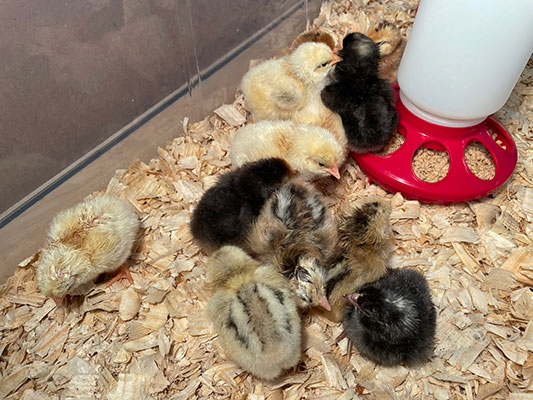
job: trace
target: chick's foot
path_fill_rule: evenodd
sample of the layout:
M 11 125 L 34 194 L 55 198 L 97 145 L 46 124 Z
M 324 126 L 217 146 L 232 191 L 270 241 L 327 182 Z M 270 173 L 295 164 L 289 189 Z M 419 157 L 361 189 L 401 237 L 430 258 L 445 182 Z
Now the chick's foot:
M 347 334 L 345 330 L 343 330 L 343 332 L 335 339 L 335 343 L 339 344 L 343 339 L 347 339 L 348 340 L 347 353 L 348 358 L 350 358 L 352 353 L 353 347 L 353 343 L 347 336 Z
M 122 264 L 122 266 L 116 271 L 116 275 L 106 284 L 106 288 L 108 288 L 121 279 L 127 279 L 132 285 L 134 282 L 132 276 L 129 270 L 128 264 L 126 262 Z
M 72 298 L 68 294 L 64 296 L 66 297 L 51 296 L 54 301 L 56 304 L 57 308 L 61 307 L 63 304 L 67 307 L 70 303 L 70 299 Z

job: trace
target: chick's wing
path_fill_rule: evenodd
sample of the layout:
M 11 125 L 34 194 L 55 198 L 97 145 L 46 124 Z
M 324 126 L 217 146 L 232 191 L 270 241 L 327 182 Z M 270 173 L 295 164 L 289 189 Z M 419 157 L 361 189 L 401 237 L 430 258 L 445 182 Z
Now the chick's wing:
M 282 109 L 296 111 L 304 106 L 306 99 L 306 91 L 302 84 L 296 80 L 289 77 L 280 76 L 279 79 L 272 82 L 271 94 L 277 106 Z

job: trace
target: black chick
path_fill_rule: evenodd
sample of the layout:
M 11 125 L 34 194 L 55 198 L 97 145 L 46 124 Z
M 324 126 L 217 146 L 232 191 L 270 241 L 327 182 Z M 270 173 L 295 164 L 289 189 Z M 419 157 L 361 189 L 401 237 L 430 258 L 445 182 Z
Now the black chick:
M 379 364 L 390 366 L 405 364 L 410 367 L 419 365 L 430 360 L 433 353 L 436 324 L 436 313 L 427 282 L 421 273 L 412 269 L 389 269 L 385 276 L 374 282 L 362 286 L 357 293 L 345 295 L 352 305 L 346 308 L 343 323 L 346 335 L 354 344 L 361 354 Z
M 205 192 L 194 211 L 190 225 L 191 233 L 196 240 L 206 251 L 211 252 L 216 250 L 224 245 L 244 245 L 245 239 L 252 224 L 259 214 L 265 202 L 294 172 L 284 160 L 277 158 L 268 158 L 245 164 L 238 168 L 221 176 L 215 185 Z
M 389 82 L 378 77 L 380 55 L 378 45 L 366 36 L 360 33 L 350 33 L 343 39 L 343 47 L 339 54 L 342 59 L 335 67 L 332 78 L 332 83 L 325 87 L 321 93 L 322 101 L 327 107 L 341 116 L 349 148 L 356 153 L 362 153 L 380 150 L 392 136 L 398 124 L 399 117 L 394 105 L 393 91 Z

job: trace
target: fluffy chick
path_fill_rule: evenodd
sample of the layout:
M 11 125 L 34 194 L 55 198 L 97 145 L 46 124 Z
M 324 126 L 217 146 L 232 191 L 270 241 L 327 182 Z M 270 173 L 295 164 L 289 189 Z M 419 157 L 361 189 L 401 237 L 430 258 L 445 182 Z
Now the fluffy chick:
M 281 375 L 284 370 L 294 367 L 300 359 L 301 351 L 301 322 L 287 280 L 270 266 L 261 265 L 237 247 L 226 246 L 212 254 L 207 264 L 208 276 L 213 292 L 207 307 L 207 313 L 213 325 L 225 354 L 245 370 L 264 380 L 271 380 Z
M 323 267 L 325 260 L 331 256 L 336 243 L 336 225 L 334 217 L 326 207 L 322 197 L 313 186 L 298 180 L 292 180 L 281 187 L 268 201 L 255 222 L 248 237 L 248 247 L 252 253 L 258 256 L 261 261 L 274 265 L 284 276 L 290 279 L 299 307 L 306 308 L 319 305 L 329 311 L 330 307 L 326 297 L 325 288 L 326 271 Z
M 333 37 L 328 33 L 322 30 L 314 30 L 310 31 L 307 31 L 300 34 L 295 38 L 291 44 L 290 49 L 292 52 L 302 44 L 308 42 L 324 43 L 330 47 L 335 53 L 335 41 Z
M 355 345 L 361 354 L 377 363 L 388 366 L 392 366 L 404 363 L 410 367 L 419 365 L 430 360 L 433 353 L 436 324 L 436 313 L 427 282 L 423 275 L 414 269 L 389 269 L 386 275 L 374 282 L 364 285 L 355 293 L 346 296 L 351 304 L 346 310 L 343 322 L 346 335 Z
M 389 218 L 392 207 L 388 201 L 377 196 L 371 196 L 367 198 L 359 199 L 342 214 L 337 221 L 338 241 L 336 253 L 328 261 L 329 268 L 327 273 L 326 292 L 332 310 L 325 313 L 326 318 L 338 323 L 342 320 L 347 301 L 344 297 L 345 294 L 352 293 L 364 284 L 377 280 L 385 274 L 387 269 L 387 262 L 392 252 L 392 231 Z
M 290 54 L 279 59 L 272 59 L 261 62 L 246 73 L 243 78 L 240 87 L 245 97 L 245 105 L 252 114 L 255 121 L 264 120 L 290 119 L 295 112 L 303 107 L 308 100 L 308 92 L 319 92 L 325 86 L 327 76 L 333 66 L 339 59 L 327 44 L 307 42 L 302 44 Z
M 379 48 L 372 40 L 360 33 L 351 33 L 343 39 L 343 48 L 338 54 L 344 59 L 335 68 L 332 79 L 332 83 L 325 87 L 321 94 L 322 100 L 327 107 L 341 116 L 349 147 L 353 152 L 362 153 L 380 150 L 392 136 L 398 124 L 399 117 L 395 108 L 392 88 L 389 82 L 378 77 Z
M 268 158 L 245 164 L 243 166 L 221 176 L 215 185 L 205 192 L 194 211 L 190 225 L 191 233 L 196 240 L 206 251 L 211 252 L 226 244 L 242 245 L 252 223 L 258 216 L 264 204 L 274 191 L 280 187 L 288 177 L 294 173 L 286 162 L 278 158 Z
M 39 264 L 37 268 L 37 278 L 39 290 L 45 295 L 53 297 L 59 305 L 63 297 L 81 285 L 92 281 L 100 274 L 117 270 L 126 260 L 129 256 L 139 228 L 139 219 L 128 203 L 112 196 L 104 195 L 87 200 L 69 209 L 64 210 L 57 214 L 51 224 L 48 235 L 48 244 L 41 250 Z
M 248 125 L 241 128 L 235 133 L 231 145 L 230 154 L 233 166 L 237 167 L 247 162 L 267 157 L 277 157 L 285 159 L 290 166 L 301 174 L 304 179 L 318 178 L 331 175 L 338 179 L 340 178 L 339 165 L 343 163 L 345 159 L 344 151 L 330 132 L 317 126 L 309 125 L 296 125 L 289 121 L 263 121 Z
M 382 25 L 370 30 L 367 35 L 371 39 L 379 46 L 380 57 L 379 68 L 379 77 L 387 80 L 393 83 L 397 81 L 397 74 L 399 65 L 407 42 L 402 37 L 400 30 L 394 26 L 381 24 Z

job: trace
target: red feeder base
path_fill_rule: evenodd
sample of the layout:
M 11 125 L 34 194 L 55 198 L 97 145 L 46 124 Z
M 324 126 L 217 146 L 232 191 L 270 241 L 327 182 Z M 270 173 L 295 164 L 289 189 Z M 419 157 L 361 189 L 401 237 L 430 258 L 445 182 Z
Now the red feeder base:
M 401 101 L 398 87 L 395 87 L 396 107 L 400 117 L 398 132 L 404 136 L 405 140 L 401 147 L 388 155 L 377 155 L 372 153 L 358 154 L 352 152 L 353 157 L 366 175 L 373 181 L 391 192 L 400 192 L 404 197 L 429 203 L 444 204 L 471 200 L 483 197 L 493 192 L 509 178 L 515 168 L 517 160 L 517 151 L 514 141 L 504 127 L 491 117 L 474 126 L 461 128 L 447 127 L 429 123 L 410 112 Z M 449 156 L 449 170 L 444 178 L 436 182 L 426 182 L 417 177 L 412 167 L 414 153 L 421 147 L 446 150 Z M 465 159 L 465 147 L 477 140 L 489 151 L 495 166 L 495 176 L 489 180 L 480 179 L 470 171 Z M 502 143 L 496 143 L 495 139 Z

